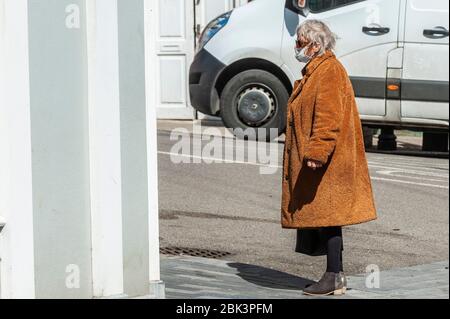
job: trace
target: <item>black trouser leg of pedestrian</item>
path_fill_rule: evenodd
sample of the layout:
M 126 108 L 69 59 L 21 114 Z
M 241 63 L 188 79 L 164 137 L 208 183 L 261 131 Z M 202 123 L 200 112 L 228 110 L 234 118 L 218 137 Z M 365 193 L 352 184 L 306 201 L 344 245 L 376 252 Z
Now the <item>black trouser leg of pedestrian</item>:
M 323 229 L 327 237 L 327 272 L 338 273 L 343 271 L 342 252 L 343 241 L 342 236 L 342 227 L 329 227 Z
M 325 241 L 321 243 L 327 245 L 327 270 L 319 281 L 319 282 L 305 288 L 303 292 L 307 295 L 322 296 L 333 294 L 338 295 L 345 294 L 347 287 L 347 281 L 345 276 L 343 273 L 342 252 L 343 248 L 342 227 L 330 227 L 326 228 L 322 228 L 320 233 L 324 236 L 320 239 Z

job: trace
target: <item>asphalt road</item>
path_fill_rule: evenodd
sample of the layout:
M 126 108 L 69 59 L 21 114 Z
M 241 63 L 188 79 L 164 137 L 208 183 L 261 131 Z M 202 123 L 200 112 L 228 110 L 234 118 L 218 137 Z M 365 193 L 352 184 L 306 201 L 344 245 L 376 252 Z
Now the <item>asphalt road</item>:
M 279 152 L 270 164 L 261 164 L 256 160 L 206 162 L 192 163 L 206 154 L 187 154 L 182 157 L 174 146 L 178 141 L 171 141 L 167 131 L 158 131 L 159 169 L 159 195 L 161 247 L 186 247 L 221 251 L 231 253 L 225 259 L 265 267 L 309 278 L 319 278 L 325 268 L 325 258 L 300 255 L 294 252 L 295 231 L 282 229 L 280 225 L 281 172 L 283 144 L 273 143 L 272 147 Z M 344 228 L 344 263 L 347 274 L 364 274 L 368 265 L 375 264 L 382 270 L 449 260 L 449 160 L 445 159 L 412 157 L 384 154 L 367 154 L 379 219 L 366 224 Z M 256 150 L 254 143 L 237 147 L 241 150 Z M 260 174 L 263 168 L 273 170 L 273 174 Z M 236 151 L 236 146 L 223 146 L 229 151 Z M 206 160 L 223 157 L 206 155 Z M 182 159 L 191 163 L 175 163 Z M 266 145 L 262 144 L 259 148 L 263 150 Z M 203 145 L 209 144 L 204 140 Z

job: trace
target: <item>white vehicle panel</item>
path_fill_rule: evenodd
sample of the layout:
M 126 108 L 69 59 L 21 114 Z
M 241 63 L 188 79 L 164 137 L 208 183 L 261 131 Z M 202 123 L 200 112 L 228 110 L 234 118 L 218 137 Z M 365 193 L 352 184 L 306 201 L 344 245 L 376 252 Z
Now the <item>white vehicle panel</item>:
M 336 54 L 345 67 L 351 77 L 386 79 L 387 63 L 390 52 L 398 48 L 399 19 L 401 0 L 368 0 L 354 3 L 344 6 L 317 13 L 310 13 L 306 18 L 324 20 L 338 37 Z M 302 66 L 294 57 L 295 33 L 296 26 L 305 18 L 285 8 L 286 19 L 284 24 L 282 58 L 295 75 L 300 79 Z M 386 99 L 382 98 L 360 98 L 358 105 L 362 115 L 371 115 L 386 116 Z M 378 35 L 369 34 L 363 31 L 363 27 L 378 27 L 389 28 L 389 33 Z
M 449 36 L 428 36 L 424 33 L 428 30 L 449 30 L 449 2 L 446 0 L 430 0 L 426 1 L 416 0 L 408 0 L 406 4 L 405 32 L 403 78 L 404 81 L 412 81 L 416 83 L 417 89 L 424 89 L 424 95 L 411 98 L 404 96 L 401 105 L 401 113 L 403 118 L 435 119 L 448 121 L 449 117 L 448 98 L 449 66 Z M 436 86 L 439 88 L 432 88 Z
M 227 65 L 244 58 L 260 58 L 265 59 L 279 66 L 283 63 L 280 57 L 281 31 L 283 21 L 282 12 L 283 14 L 284 1 L 265 0 L 256 0 L 234 10 L 227 25 L 214 37 L 206 44 L 205 49 L 214 55 L 216 59 Z
M 408 103 L 408 107 L 404 109 L 402 113 L 402 117 L 411 118 L 419 118 L 441 120 L 447 120 L 448 122 L 449 116 L 449 111 L 448 104 L 433 102 L 426 102 L 426 108 L 424 102 L 418 101 L 405 101 Z

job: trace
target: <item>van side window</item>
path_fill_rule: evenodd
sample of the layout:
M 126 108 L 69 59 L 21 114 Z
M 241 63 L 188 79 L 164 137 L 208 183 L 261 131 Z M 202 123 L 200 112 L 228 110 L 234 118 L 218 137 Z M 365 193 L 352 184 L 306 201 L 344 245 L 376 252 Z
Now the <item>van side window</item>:
M 334 9 L 340 7 L 352 4 L 357 2 L 361 2 L 363 0 L 310 0 L 309 3 L 310 8 L 313 13 L 326 11 Z

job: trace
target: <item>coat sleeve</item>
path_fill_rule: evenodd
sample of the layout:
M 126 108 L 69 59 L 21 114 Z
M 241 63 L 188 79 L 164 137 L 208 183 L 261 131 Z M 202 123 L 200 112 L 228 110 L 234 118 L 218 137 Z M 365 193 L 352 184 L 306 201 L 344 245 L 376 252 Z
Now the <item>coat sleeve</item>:
M 304 156 L 305 160 L 315 160 L 325 165 L 328 161 L 329 157 L 335 148 L 338 137 L 341 130 L 344 109 L 343 102 L 343 97 L 344 93 L 340 84 L 344 75 L 337 65 L 333 65 L 328 69 L 320 80 L 321 81 L 318 87 L 314 109 L 312 132 L 310 139 L 305 148 Z

